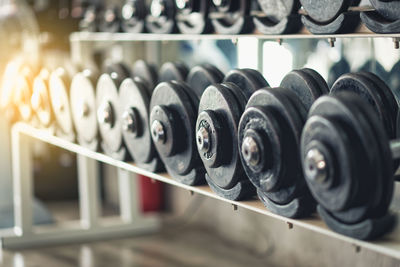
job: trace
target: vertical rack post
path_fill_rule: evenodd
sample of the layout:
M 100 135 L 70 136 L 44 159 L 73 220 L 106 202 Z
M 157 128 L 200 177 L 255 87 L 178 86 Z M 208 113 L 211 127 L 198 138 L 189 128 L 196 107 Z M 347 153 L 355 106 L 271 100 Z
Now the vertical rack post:
M 125 170 L 119 169 L 118 170 L 119 195 L 120 209 L 121 219 L 126 223 L 133 223 L 136 217 L 138 219 L 140 215 L 139 190 L 138 186 L 139 182 L 138 177 L 132 177 L 135 175 Z

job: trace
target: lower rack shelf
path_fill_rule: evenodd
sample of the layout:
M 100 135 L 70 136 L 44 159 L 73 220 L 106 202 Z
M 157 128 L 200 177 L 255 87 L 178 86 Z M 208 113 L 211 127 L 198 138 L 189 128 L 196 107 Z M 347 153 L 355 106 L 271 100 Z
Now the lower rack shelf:
M 367 249 L 399 259 L 400 259 L 400 227 L 397 225 L 395 229 L 391 233 L 376 241 L 370 242 L 358 240 L 341 235 L 331 231 L 317 215 L 307 219 L 289 219 L 269 212 L 258 199 L 246 201 L 231 201 L 220 197 L 213 193 L 208 186 L 198 186 L 194 187 L 181 184 L 172 179 L 168 174 L 160 174 L 149 172 L 138 167 L 134 164 L 116 160 L 103 154 L 92 151 L 88 149 L 55 136 L 46 130 L 37 129 L 25 123 L 18 123 L 13 126 L 13 138 L 20 135 L 24 135 L 64 149 L 84 157 L 117 167 L 118 169 L 146 176 L 152 179 L 166 183 L 170 185 L 176 186 L 189 191 L 222 201 L 234 206 L 234 208 L 242 208 L 277 219 L 289 225 L 289 227 L 294 229 L 298 227 L 310 230 L 314 232 L 352 244 L 357 248 Z M 399 222 L 400 212 L 394 211 Z

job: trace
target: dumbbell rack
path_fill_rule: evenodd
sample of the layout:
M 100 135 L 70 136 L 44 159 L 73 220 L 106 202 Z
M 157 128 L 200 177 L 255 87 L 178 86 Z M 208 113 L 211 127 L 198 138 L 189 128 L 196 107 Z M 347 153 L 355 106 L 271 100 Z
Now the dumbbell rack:
M 400 259 L 400 230 L 399 226 L 391 233 L 376 241 L 370 242 L 356 240 L 333 232 L 327 228 L 321 219 L 316 216 L 307 219 L 295 220 L 282 217 L 270 212 L 257 200 L 243 201 L 239 202 L 227 200 L 216 195 L 206 186 L 193 187 L 181 184 L 173 180 L 169 175 L 151 173 L 139 168 L 132 164 L 116 160 L 54 136 L 49 131 L 32 128 L 29 124 L 19 123 L 12 127 L 12 143 L 15 217 L 16 225 L 8 235 L 4 232 L 0 232 L 3 247 L 10 248 L 16 248 L 47 244 L 71 242 L 83 240 L 122 236 L 151 231 L 158 227 L 159 221 L 152 215 L 144 218 L 138 211 L 136 200 L 136 182 L 131 174 L 135 173 L 199 194 L 222 201 L 236 209 L 241 208 L 253 211 L 268 216 L 288 225 L 289 229 L 303 228 L 319 233 L 327 237 L 338 239 L 353 245 L 356 251 L 367 249 Z M 47 226 L 32 226 L 32 210 L 28 204 L 32 197 L 32 186 L 30 168 L 29 139 L 36 139 L 72 152 L 78 154 L 79 180 L 81 215 L 80 225 L 64 227 L 53 226 L 49 230 Z M 258 40 L 258 58 L 262 58 L 262 43 L 269 40 L 281 41 L 285 39 L 308 39 L 312 38 L 327 39 L 332 43 L 338 38 L 391 38 L 394 42 L 396 49 L 400 38 L 400 34 L 382 35 L 360 32 L 355 34 L 337 35 L 316 35 L 304 34 L 271 36 L 261 35 L 189 35 L 175 34 L 165 35 L 117 33 L 73 33 L 70 37 L 73 59 L 80 59 L 90 47 L 109 45 L 114 43 L 139 42 L 147 42 L 158 45 L 162 45 L 161 41 L 206 40 L 231 40 L 235 43 L 242 38 L 254 38 Z M 119 188 L 122 220 L 110 226 L 99 225 L 99 220 L 96 193 L 93 188 L 97 188 L 96 169 L 96 162 L 101 162 L 118 168 Z M 91 45 L 82 49 L 82 43 Z M 258 66 L 261 71 L 262 63 L 259 59 Z M 395 213 L 400 220 L 400 212 Z M 399 204 L 395 209 L 400 210 Z

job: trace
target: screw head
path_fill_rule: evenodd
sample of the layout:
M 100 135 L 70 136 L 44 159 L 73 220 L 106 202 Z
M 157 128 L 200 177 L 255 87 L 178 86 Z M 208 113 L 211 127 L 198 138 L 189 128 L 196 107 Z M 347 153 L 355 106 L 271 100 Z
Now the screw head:
M 110 102 L 104 102 L 104 103 L 100 105 L 99 109 L 97 114 L 99 123 L 104 125 L 108 125 L 111 127 L 112 122 L 113 124 L 114 117 L 113 110 L 112 106 Z
M 197 133 L 196 138 L 198 148 L 201 152 L 205 153 L 209 152 L 211 146 L 210 145 L 210 136 L 208 131 L 209 130 L 204 127 L 200 127 L 200 128 Z
M 176 4 L 176 5 L 179 9 L 183 9 L 187 8 L 189 1 L 190 0 L 175 0 Z
M 162 14 L 164 10 L 164 6 L 162 2 L 162 0 L 153 0 L 151 6 L 150 10 L 151 14 L 155 17 L 160 17 Z
M 128 110 L 124 112 L 122 116 L 122 128 L 124 131 L 136 134 L 138 129 L 137 126 L 137 119 L 133 112 Z
M 325 157 L 321 152 L 321 151 L 315 148 L 313 148 L 307 152 L 305 162 L 305 170 L 307 179 L 314 182 L 320 183 L 320 184 L 325 182 L 328 178 L 328 169 L 327 162 Z
M 243 140 L 242 149 L 242 155 L 247 165 L 255 167 L 256 166 L 260 163 L 261 159 L 260 150 L 259 146 L 255 139 L 252 137 L 248 136 Z
M 161 144 L 165 143 L 166 139 L 166 137 L 165 130 L 163 125 L 160 121 L 156 120 L 152 122 L 151 129 L 151 133 L 154 141 Z

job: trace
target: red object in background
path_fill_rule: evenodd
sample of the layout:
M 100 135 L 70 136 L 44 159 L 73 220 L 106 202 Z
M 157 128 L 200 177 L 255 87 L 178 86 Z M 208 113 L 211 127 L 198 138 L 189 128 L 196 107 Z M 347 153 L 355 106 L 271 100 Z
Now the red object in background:
M 138 176 L 140 183 L 141 204 L 142 212 L 146 213 L 147 212 L 154 212 L 161 211 L 163 207 L 163 185 L 162 183 L 158 181 L 152 180 L 146 176 L 138 175 Z

